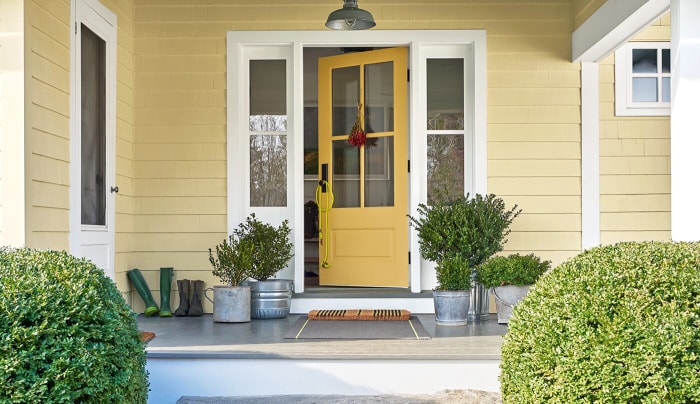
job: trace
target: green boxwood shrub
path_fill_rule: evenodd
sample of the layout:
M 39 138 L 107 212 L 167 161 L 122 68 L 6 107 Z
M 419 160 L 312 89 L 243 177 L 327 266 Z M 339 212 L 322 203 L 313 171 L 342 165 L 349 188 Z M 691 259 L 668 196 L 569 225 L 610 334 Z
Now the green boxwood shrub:
M 583 402 L 612 403 L 700 403 L 700 243 L 629 242 L 591 249 L 564 263 L 544 275 L 516 307 L 502 348 L 501 387 L 504 403 L 560 403 Z
M 551 261 L 541 261 L 539 257 L 534 254 L 523 255 L 517 254 L 512 254 L 508 256 L 495 256 L 490 258 L 476 269 L 476 277 L 477 281 L 487 288 L 512 285 L 519 286 L 532 285 L 545 273 L 551 268 Z
M 146 403 L 148 386 L 144 345 L 141 341 L 135 318 L 113 281 L 104 275 L 102 271 L 88 261 L 76 258 L 64 252 L 1 248 L 0 253 L 0 402 L 17 403 Z

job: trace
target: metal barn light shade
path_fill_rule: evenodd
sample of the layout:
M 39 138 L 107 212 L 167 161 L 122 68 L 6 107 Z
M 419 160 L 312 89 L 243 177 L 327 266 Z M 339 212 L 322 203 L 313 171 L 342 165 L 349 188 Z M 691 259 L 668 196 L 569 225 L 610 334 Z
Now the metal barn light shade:
M 362 30 L 374 27 L 376 24 L 371 13 L 365 10 L 358 8 L 357 4 L 357 0 L 344 0 L 343 8 L 333 11 L 329 16 L 325 25 L 329 28 L 339 30 Z

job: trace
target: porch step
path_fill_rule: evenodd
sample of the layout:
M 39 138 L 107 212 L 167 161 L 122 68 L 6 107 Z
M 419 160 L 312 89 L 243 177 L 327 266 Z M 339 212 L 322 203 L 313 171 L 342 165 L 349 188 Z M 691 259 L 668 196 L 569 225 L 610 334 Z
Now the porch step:
M 303 293 L 296 294 L 292 297 L 290 312 L 296 314 L 305 314 L 312 310 L 343 309 L 405 309 L 415 313 L 434 313 L 432 291 L 423 291 L 419 293 L 412 293 L 405 289 L 346 288 L 309 288 Z

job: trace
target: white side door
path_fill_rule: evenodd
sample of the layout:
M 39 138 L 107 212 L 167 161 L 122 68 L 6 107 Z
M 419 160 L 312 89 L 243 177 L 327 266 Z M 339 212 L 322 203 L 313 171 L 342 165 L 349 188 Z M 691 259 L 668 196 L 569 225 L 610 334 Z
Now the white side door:
M 71 254 L 87 258 L 104 270 L 106 275 L 114 279 L 115 214 L 115 196 L 118 190 L 115 180 L 116 94 L 116 16 L 96 0 L 74 0 L 72 6 L 73 19 L 71 46 L 71 116 L 70 241 Z

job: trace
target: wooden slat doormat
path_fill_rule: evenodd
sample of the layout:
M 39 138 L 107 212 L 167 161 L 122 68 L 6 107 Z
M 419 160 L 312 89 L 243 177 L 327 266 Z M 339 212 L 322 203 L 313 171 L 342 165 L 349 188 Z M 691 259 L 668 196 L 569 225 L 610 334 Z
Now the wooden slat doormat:
M 405 321 L 410 319 L 411 315 L 410 311 L 406 310 L 394 309 L 355 309 L 351 310 L 313 310 L 308 313 L 308 320 L 373 320 L 377 321 L 382 320 L 384 321 L 389 320 Z

